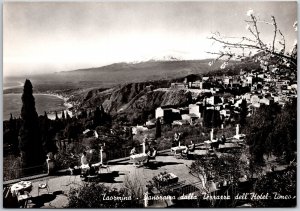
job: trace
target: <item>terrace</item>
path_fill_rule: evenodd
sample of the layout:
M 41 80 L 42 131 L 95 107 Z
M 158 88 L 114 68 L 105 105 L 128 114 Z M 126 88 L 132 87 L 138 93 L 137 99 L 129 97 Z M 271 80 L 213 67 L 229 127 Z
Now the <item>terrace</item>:
M 163 172 L 169 172 L 178 177 L 178 183 L 177 185 L 181 187 L 181 191 L 185 194 L 194 193 L 202 189 L 202 185 L 198 178 L 191 175 L 188 167 L 193 163 L 196 157 L 207 156 L 213 154 L 219 157 L 223 153 L 234 150 L 243 146 L 243 141 L 235 138 L 229 138 L 227 143 L 220 146 L 218 152 L 216 151 L 208 150 L 207 144 L 203 143 L 196 144 L 196 149 L 192 155 L 198 155 L 192 159 L 183 159 L 174 152 L 169 149 L 159 151 L 153 164 L 149 166 L 139 166 L 133 165 L 129 157 L 122 158 L 108 161 L 108 169 L 100 169 L 97 182 L 102 183 L 112 188 L 125 188 L 125 183 L 129 181 L 133 183 L 139 182 L 138 183 L 145 193 L 146 190 L 146 186 L 151 179 Z M 17 180 L 6 181 L 3 187 L 8 187 L 20 181 L 30 181 L 32 186 L 30 192 L 31 199 L 27 205 L 28 208 L 62 208 L 67 207 L 69 191 L 73 188 L 83 186 L 92 181 L 83 181 L 80 175 L 71 175 L 67 170 L 66 174 L 51 176 L 44 174 L 26 178 L 21 178 Z M 50 190 L 40 193 L 39 186 L 44 183 L 48 184 Z M 276 160 L 269 163 L 273 162 L 272 166 L 277 166 L 275 170 L 281 170 L 285 168 L 285 166 L 280 166 L 276 164 Z M 271 165 L 266 166 L 265 172 L 270 171 Z M 105 176 L 106 171 L 112 173 L 109 177 Z M 164 204 L 159 206 L 166 206 Z M 237 134 L 239 133 L 237 128 Z
M 193 160 L 178 159 L 167 152 L 160 152 L 156 159 L 156 164 L 154 168 L 136 167 L 127 159 L 123 159 L 122 161 L 113 162 L 109 167 L 111 172 L 117 172 L 116 177 L 109 181 L 103 181 L 104 184 L 111 187 L 120 188 L 124 187 L 124 181 L 128 179 L 131 180 L 139 180 L 141 187 L 146 188 L 146 183 L 161 172 L 171 172 L 179 178 L 179 182 L 184 182 L 186 184 L 194 184 L 199 182 L 196 178 L 189 174 L 188 165 L 192 164 Z M 68 202 L 68 194 L 71 189 L 86 184 L 80 177 L 80 175 L 71 175 L 53 176 L 41 175 L 41 178 L 34 179 L 24 178 L 22 180 L 32 181 L 32 189 L 30 193 L 33 199 L 29 202 L 27 207 L 37 208 L 62 208 L 67 206 Z M 44 183 L 46 180 L 50 189 L 50 195 L 44 190 L 42 194 L 38 194 L 38 187 L 40 183 Z M 6 184 L 11 185 L 14 181 L 7 181 Z

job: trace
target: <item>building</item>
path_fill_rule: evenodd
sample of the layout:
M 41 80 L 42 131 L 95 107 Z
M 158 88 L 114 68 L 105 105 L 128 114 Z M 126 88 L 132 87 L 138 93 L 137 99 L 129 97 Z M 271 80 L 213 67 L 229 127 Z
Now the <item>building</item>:
M 203 108 L 201 104 L 190 104 L 189 107 L 189 114 L 194 114 L 199 118 L 201 118 L 201 114 L 203 110 Z
M 200 89 L 204 88 L 203 87 L 203 83 L 200 81 L 197 81 L 193 82 L 189 82 L 189 88 Z
M 180 113 L 180 109 L 169 108 L 165 108 L 159 107 L 155 110 L 155 119 L 160 118 L 162 123 L 170 123 L 174 120 L 179 120 L 181 117 Z
M 226 119 L 230 117 L 230 113 L 231 113 L 229 109 L 224 109 L 220 111 L 220 115 L 224 117 Z
M 261 97 L 257 95 L 253 95 L 251 98 L 251 104 L 255 107 L 260 107 L 260 101 Z
M 242 98 L 246 100 L 248 102 L 246 103 L 251 103 L 251 93 L 248 93 L 244 94 Z
M 171 88 L 174 89 L 188 89 L 188 84 L 182 83 L 171 83 Z
M 195 114 L 191 113 L 193 114 L 185 114 L 181 115 L 182 119 L 183 120 L 189 122 L 191 124 L 192 124 L 198 119 L 200 118 Z
M 246 77 L 247 83 L 246 81 L 247 85 L 251 86 L 253 83 L 253 77 L 252 76 L 248 76 Z
M 217 96 L 212 96 L 208 98 L 206 98 L 206 103 L 210 105 L 214 105 L 219 103 L 223 103 L 223 99 L 221 97 Z
M 274 103 L 274 99 L 273 98 L 269 96 L 270 97 L 265 97 L 259 100 L 260 105 L 261 104 L 270 105 Z

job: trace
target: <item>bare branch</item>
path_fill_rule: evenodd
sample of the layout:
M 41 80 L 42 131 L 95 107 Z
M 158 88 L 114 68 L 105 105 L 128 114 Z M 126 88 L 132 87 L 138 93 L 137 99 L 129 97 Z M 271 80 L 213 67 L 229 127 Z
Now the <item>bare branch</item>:
M 259 50 L 265 51 L 265 52 L 275 56 L 282 57 L 288 60 L 296 66 L 297 60 L 293 58 L 276 52 L 269 49 L 265 47 L 261 47 L 256 45 L 248 44 L 243 44 L 235 43 L 224 41 L 220 39 L 213 37 L 208 38 L 211 39 L 223 44 L 231 47 L 232 48 L 238 48 L 242 50 L 246 48 L 248 49 Z M 264 44 L 262 44 L 262 46 L 267 46 Z
M 277 24 L 274 16 L 272 16 L 272 18 L 274 29 L 274 34 L 273 41 L 272 50 L 274 53 L 275 49 L 275 44 L 277 32 Z
M 286 45 L 285 42 L 285 38 L 281 31 L 282 30 L 278 30 L 278 31 L 281 36 L 281 40 L 284 42 L 279 42 L 283 47 L 283 52 L 285 52 Z

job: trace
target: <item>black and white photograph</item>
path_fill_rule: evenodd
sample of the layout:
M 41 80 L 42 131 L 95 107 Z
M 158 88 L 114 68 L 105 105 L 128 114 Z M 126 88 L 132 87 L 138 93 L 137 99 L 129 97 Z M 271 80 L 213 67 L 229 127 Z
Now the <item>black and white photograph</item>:
M 295 208 L 297 204 L 297 1 L 112 1 L 14 1 L 8 0 L 3 2 L 3 96 L 3 143 L 3 208 L 248 208 Z

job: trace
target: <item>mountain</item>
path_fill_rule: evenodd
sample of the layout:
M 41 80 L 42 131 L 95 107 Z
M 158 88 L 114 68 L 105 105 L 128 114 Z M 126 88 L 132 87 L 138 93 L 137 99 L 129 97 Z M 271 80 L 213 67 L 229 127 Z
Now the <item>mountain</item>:
M 117 85 L 131 82 L 133 83 L 140 82 L 162 80 L 168 80 L 180 77 L 183 77 L 190 74 L 201 74 L 209 72 L 219 68 L 222 62 L 218 62 L 213 66 L 209 66 L 208 63 L 210 59 L 204 60 L 188 60 L 180 61 L 182 60 L 155 61 L 153 60 L 144 62 L 134 63 L 116 63 L 109 65 L 100 67 L 81 69 L 70 71 L 60 72 L 53 75 L 61 80 L 66 79 L 75 83 L 82 85 L 81 87 L 86 88 L 90 88 L 88 84 L 93 84 L 93 87 L 106 88 L 110 88 Z

